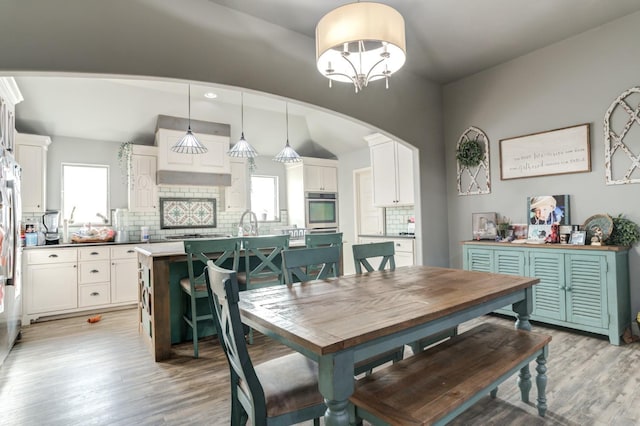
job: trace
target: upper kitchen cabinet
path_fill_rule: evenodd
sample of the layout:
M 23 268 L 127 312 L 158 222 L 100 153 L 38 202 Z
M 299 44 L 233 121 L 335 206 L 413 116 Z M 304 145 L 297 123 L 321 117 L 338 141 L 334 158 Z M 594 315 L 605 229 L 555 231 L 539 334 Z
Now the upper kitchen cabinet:
M 224 206 L 226 211 L 243 211 L 247 209 L 248 184 L 247 186 L 248 178 L 247 160 L 243 158 L 230 158 L 231 182 L 231 186 L 225 187 L 225 202 Z
M 303 192 L 338 192 L 337 173 L 337 161 L 333 160 L 303 157 L 302 162 L 287 164 L 287 180 L 293 179 L 302 186 Z
M 46 209 L 46 175 L 47 153 L 48 147 L 51 143 L 51 139 L 47 136 L 16 133 L 15 148 L 15 153 L 16 159 L 22 168 L 22 189 L 21 193 L 22 203 L 22 211 L 28 213 L 44 213 Z
M 373 202 L 375 207 L 390 207 L 414 205 L 414 189 L 413 154 L 412 150 L 397 142 L 381 134 L 374 134 L 364 138 L 369 142 L 373 180 Z
M 132 212 L 156 212 L 158 207 L 156 177 L 157 163 L 157 147 L 153 146 L 137 145 L 132 145 L 131 166 L 128 187 L 128 194 L 129 210 Z
M 171 147 L 185 135 L 188 125 L 188 120 L 179 118 L 164 116 L 159 116 L 156 132 L 156 144 L 158 148 L 158 170 L 169 171 L 226 174 L 230 174 L 230 165 L 229 158 L 226 154 L 229 148 L 230 138 L 230 125 L 191 120 L 191 127 L 196 138 L 209 150 L 202 154 L 188 154 L 172 152 Z

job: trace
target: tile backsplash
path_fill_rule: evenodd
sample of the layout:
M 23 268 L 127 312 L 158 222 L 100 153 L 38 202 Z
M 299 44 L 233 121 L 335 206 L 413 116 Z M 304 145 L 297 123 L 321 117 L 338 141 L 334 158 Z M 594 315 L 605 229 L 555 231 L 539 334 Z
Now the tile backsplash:
M 414 209 L 413 205 L 408 207 L 394 207 L 385 209 L 385 218 L 386 234 L 397 234 L 401 232 L 407 232 L 407 223 L 410 218 L 415 218 Z

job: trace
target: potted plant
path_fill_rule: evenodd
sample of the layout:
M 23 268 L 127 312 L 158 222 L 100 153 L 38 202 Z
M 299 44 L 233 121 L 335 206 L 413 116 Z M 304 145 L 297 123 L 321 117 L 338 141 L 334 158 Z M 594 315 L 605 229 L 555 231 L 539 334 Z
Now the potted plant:
M 624 218 L 622 214 L 620 214 L 616 217 L 612 216 L 613 226 L 612 232 L 607 240 L 607 245 L 617 245 L 630 247 L 640 241 L 640 229 L 638 225 L 630 219 Z
M 118 161 L 122 174 L 123 178 L 127 183 L 129 178 L 131 169 L 131 162 L 132 150 L 133 142 L 129 141 L 120 144 L 118 151 Z
M 508 231 L 510 227 L 510 220 L 507 216 L 502 216 L 498 221 L 497 227 L 499 236 L 500 236 L 501 240 L 507 239 L 508 235 Z

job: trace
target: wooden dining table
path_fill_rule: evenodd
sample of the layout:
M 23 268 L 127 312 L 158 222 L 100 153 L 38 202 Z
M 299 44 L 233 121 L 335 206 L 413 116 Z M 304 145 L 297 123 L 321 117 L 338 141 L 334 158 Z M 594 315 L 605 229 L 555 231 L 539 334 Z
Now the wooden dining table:
M 409 266 L 390 271 L 380 271 L 273 287 L 241 292 L 239 304 L 243 323 L 316 361 L 319 366 L 319 389 L 326 401 L 325 425 L 349 425 L 349 397 L 354 391 L 354 366 L 356 362 L 443 331 L 511 304 L 517 316 L 516 328 L 530 330 L 529 316 L 532 309 L 532 286 L 540 281 L 534 278 L 424 266 Z

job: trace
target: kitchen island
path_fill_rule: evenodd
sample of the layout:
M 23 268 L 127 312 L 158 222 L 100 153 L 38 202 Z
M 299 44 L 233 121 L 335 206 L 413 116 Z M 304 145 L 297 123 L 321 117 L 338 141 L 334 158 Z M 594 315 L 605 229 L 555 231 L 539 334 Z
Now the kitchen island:
M 191 339 L 190 329 L 184 326 L 182 318 L 182 294 L 179 283 L 180 279 L 188 275 L 187 268 L 187 257 L 184 250 L 184 243 L 181 241 L 150 244 L 136 247 L 139 266 L 139 331 L 149 346 L 156 362 L 171 358 L 171 345 L 177 343 Z M 216 330 L 211 326 L 199 330 L 199 336 L 212 335 Z M 290 248 L 305 248 L 304 240 L 291 240 Z M 228 265 L 222 265 L 231 269 L 231 260 Z M 199 308 L 208 309 L 204 303 Z

